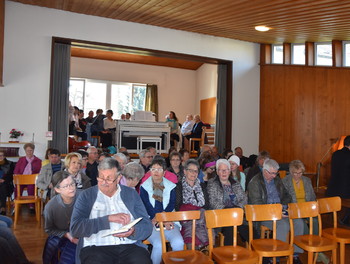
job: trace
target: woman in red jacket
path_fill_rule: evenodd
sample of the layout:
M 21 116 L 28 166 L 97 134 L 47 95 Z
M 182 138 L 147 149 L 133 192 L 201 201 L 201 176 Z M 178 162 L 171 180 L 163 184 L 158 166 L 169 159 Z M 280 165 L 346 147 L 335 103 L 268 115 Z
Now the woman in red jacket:
M 14 170 L 14 174 L 36 174 L 40 172 L 42 163 L 41 159 L 37 158 L 34 154 L 35 145 L 31 143 L 26 143 L 23 148 L 24 148 L 26 156 L 20 158 L 17 163 Z M 21 194 L 26 186 L 27 188 L 28 195 L 34 195 L 34 184 L 32 185 L 22 185 L 20 190 Z M 30 208 L 34 213 L 34 204 L 30 204 Z M 15 196 L 17 196 L 17 192 L 15 187 Z

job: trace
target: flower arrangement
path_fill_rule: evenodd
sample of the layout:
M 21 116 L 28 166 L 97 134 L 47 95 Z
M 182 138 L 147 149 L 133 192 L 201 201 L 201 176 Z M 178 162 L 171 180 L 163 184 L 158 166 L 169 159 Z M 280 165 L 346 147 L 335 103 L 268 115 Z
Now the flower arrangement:
M 20 131 L 15 129 L 12 129 L 9 134 L 10 134 L 10 138 L 17 139 L 19 137 L 24 135 L 23 132 Z

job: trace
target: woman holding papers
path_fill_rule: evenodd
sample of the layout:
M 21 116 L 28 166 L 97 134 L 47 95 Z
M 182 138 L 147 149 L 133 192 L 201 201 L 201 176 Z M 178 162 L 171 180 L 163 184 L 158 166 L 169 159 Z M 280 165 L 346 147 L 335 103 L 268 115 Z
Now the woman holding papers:
M 160 233 L 155 218 L 156 213 L 163 212 L 174 212 L 176 197 L 175 189 L 176 185 L 170 181 L 163 177 L 166 169 L 166 164 L 164 160 L 160 159 L 154 159 L 151 164 L 150 168 L 151 176 L 141 185 L 140 190 L 141 198 L 152 221 L 153 227 L 152 235 L 147 239 L 153 246 L 151 257 L 153 264 L 160 264 L 162 257 L 162 249 Z M 184 242 L 180 232 L 180 227 L 176 224 L 172 222 L 164 223 L 165 231 L 165 237 L 170 243 L 173 251 L 183 250 L 184 246 Z

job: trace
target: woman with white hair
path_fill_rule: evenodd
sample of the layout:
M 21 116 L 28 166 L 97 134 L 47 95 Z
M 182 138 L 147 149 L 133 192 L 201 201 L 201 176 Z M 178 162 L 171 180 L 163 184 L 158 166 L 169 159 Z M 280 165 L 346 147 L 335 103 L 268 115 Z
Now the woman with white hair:
M 228 160 L 230 164 L 231 168 L 231 175 L 237 183 L 238 182 L 239 182 L 245 192 L 246 178 L 246 177 L 244 173 L 239 170 L 240 162 L 240 158 L 236 155 L 232 155 Z
M 213 178 L 208 181 L 207 190 L 209 197 L 209 209 L 215 210 L 216 209 L 233 208 L 238 207 L 243 209 L 247 202 L 247 197 L 241 185 L 237 182 L 230 176 L 231 168 L 229 161 L 225 159 L 219 159 L 216 163 L 216 167 L 217 175 Z M 224 241 L 224 245 L 233 245 L 233 234 L 232 227 L 225 227 L 220 229 L 225 238 Z M 239 225 L 238 230 L 241 236 L 244 241 L 248 241 L 249 235 L 248 224 L 244 224 L 240 226 Z

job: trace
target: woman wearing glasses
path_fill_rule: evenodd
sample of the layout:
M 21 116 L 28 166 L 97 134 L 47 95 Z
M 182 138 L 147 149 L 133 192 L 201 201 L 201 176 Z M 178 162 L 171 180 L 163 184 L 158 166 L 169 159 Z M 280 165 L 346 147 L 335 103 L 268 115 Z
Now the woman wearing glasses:
M 190 159 L 185 162 L 184 168 L 184 177 L 177 183 L 176 190 L 176 200 L 175 211 L 180 211 L 201 210 L 201 215 L 200 219 L 196 221 L 196 247 L 200 249 L 208 245 L 208 236 L 207 232 L 205 219 L 204 214 L 204 210 L 209 209 L 209 199 L 208 195 L 206 191 L 206 187 L 205 183 L 200 183 L 198 178 L 199 168 L 199 164 L 195 159 Z M 181 233 L 187 246 L 187 248 L 191 248 L 192 236 L 192 221 L 184 221 L 180 223 L 182 226 Z
M 153 246 L 151 257 L 153 264 L 159 264 L 162 259 L 162 249 L 160 233 L 158 228 L 158 224 L 155 220 L 156 213 L 164 212 L 170 212 L 174 211 L 175 207 L 176 194 L 175 191 L 176 184 L 164 178 L 166 167 L 166 162 L 162 159 L 154 159 L 151 164 L 150 168 L 151 176 L 140 186 L 140 195 L 153 225 L 153 230 L 151 236 L 147 239 Z M 173 251 L 183 250 L 184 242 L 180 232 L 179 226 L 172 222 L 166 222 L 164 225 L 166 238 L 170 243 Z
M 231 171 L 231 167 L 229 161 L 225 159 L 219 159 L 216 163 L 217 176 L 209 180 L 207 186 L 207 191 L 209 195 L 209 209 L 214 210 L 216 209 L 233 208 L 237 207 L 242 208 L 247 204 L 247 197 L 240 184 L 233 179 L 230 175 Z M 232 227 L 225 227 L 220 230 L 224 236 L 224 245 L 233 245 L 233 232 Z M 248 241 L 249 237 L 249 232 L 247 224 L 242 224 L 244 225 L 238 226 L 238 230 L 241 236 L 244 241 Z
M 58 250 L 60 249 L 60 263 L 75 263 L 75 252 L 78 239 L 72 237 L 69 231 L 70 220 L 75 202 L 77 197 L 76 184 L 71 175 L 65 171 L 60 171 L 55 173 L 51 182 L 57 195 L 52 198 L 45 207 L 44 213 L 45 221 L 45 231 L 49 236 L 46 241 L 43 253 L 43 264 L 57 263 Z

